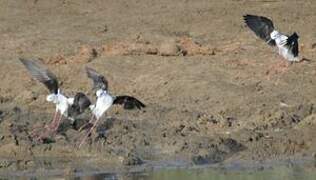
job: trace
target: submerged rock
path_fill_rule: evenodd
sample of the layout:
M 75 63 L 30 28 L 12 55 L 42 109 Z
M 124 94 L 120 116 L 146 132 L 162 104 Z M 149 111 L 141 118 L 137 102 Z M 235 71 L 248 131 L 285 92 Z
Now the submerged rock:
M 125 157 L 123 157 L 123 159 L 122 163 L 127 166 L 138 165 L 140 165 L 144 163 L 144 161 L 135 153 L 131 152 Z
M 222 145 L 224 150 L 226 151 L 224 152 L 231 153 L 235 153 L 241 151 L 245 149 L 245 146 L 238 142 L 234 139 L 230 138 L 224 138 L 226 139 L 221 139 L 221 145 Z
M 194 164 L 198 165 L 211 164 L 218 163 L 224 161 L 227 155 L 227 153 L 219 150 L 218 149 L 214 149 L 206 154 L 201 154 L 193 156 L 192 159 L 191 159 Z
M 0 111 L 0 123 L 2 122 L 4 115 L 4 113 L 1 109 Z

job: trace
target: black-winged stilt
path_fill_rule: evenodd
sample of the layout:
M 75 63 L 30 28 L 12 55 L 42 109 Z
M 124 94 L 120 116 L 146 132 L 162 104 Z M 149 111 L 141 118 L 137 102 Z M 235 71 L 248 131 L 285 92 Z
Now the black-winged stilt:
M 274 25 L 272 21 L 266 17 L 253 15 L 244 15 L 244 20 L 246 24 L 259 38 L 263 39 L 267 43 L 272 46 L 277 46 L 279 54 L 284 58 L 290 62 L 299 62 L 302 60 L 299 56 L 299 50 L 298 41 L 299 37 L 296 32 L 289 36 L 281 33 L 274 28 Z
M 92 126 L 89 130 L 88 132 L 83 138 L 79 145 L 79 149 L 85 140 L 93 130 L 102 116 L 113 104 L 117 104 L 122 105 L 124 109 L 132 109 L 136 108 L 141 109 L 145 107 L 145 104 L 144 104 L 139 100 L 131 96 L 113 96 L 109 93 L 108 88 L 108 82 L 104 76 L 98 73 L 93 69 L 88 67 L 86 67 L 87 76 L 91 79 L 93 80 L 93 89 L 96 90 L 96 95 L 97 99 L 95 104 L 90 106 L 93 115 L 90 121 L 88 122 L 92 123 L 92 122 L 95 117 L 95 121 Z
M 64 96 L 59 88 L 57 77 L 51 71 L 34 60 L 24 59 L 26 58 L 20 58 L 20 60 L 29 72 L 33 78 L 42 83 L 47 87 L 50 93 L 46 98 L 47 101 L 55 104 L 56 109 L 53 120 L 49 126 L 47 126 L 48 129 L 53 131 L 54 133 L 58 128 L 63 116 L 70 118 L 83 112 L 87 108 L 92 104 L 85 94 L 79 92 L 72 98 Z

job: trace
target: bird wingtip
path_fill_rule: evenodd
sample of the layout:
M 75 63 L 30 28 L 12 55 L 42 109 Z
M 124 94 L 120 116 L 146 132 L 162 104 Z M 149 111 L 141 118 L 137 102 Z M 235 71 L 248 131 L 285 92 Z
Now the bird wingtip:
M 91 76 L 92 73 L 96 73 L 96 71 L 92 68 L 88 66 L 85 66 L 85 70 L 89 77 L 90 76 Z
M 20 57 L 19 60 L 21 62 L 24 64 L 26 64 L 28 61 L 29 60 L 23 57 Z
M 94 69 L 88 66 L 85 66 L 85 70 L 88 71 L 93 71 Z
M 244 14 L 243 16 L 244 20 L 246 20 L 252 17 L 255 17 L 255 15 L 248 14 Z

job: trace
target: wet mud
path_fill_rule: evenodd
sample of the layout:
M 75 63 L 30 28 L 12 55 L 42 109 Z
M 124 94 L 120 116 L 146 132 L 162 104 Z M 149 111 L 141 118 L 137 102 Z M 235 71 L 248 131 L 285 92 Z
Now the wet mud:
M 95 1 L 52 1 L 40 0 L 20 2 L 3 1 L 7 6 L 0 6 L 1 28 L 0 56 L 1 60 L 0 73 L 1 82 L 0 95 L 0 171 L 37 169 L 46 163 L 37 159 L 56 159 L 56 163 L 47 163 L 50 168 L 61 162 L 72 171 L 79 163 L 83 167 L 132 167 L 158 161 L 185 162 L 191 165 L 216 164 L 239 160 L 246 161 L 258 161 L 291 157 L 314 158 L 316 151 L 316 106 L 316 84 L 315 41 L 315 4 L 312 0 L 303 2 L 293 1 L 187 1 L 127 1 L 121 0 L 113 2 Z M 146 109 L 126 111 L 119 107 L 112 107 L 101 120 L 96 129 L 88 138 L 82 148 L 78 149 L 78 144 L 87 130 L 79 131 L 80 127 L 89 121 L 91 115 L 88 111 L 77 117 L 74 122 L 64 118 L 57 132 L 49 134 L 43 141 L 37 141 L 32 133 L 46 132 L 45 126 L 52 120 L 55 107 L 44 100 L 48 92 L 43 85 L 32 79 L 18 60 L 19 56 L 39 59 L 58 76 L 63 91 L 70 97 L 79 91 L 87 93 L 92 99 L 91 83 L 85 74 L 84 66 L 92 67 L 104 74 L 109 81 L 110 89 L 113 95 L 129 94 L 139 98 L 146 104 Z M 281 30 L 290 33 L 295 30 L 300 34 L 301 54 L 312 61 L 288 65 L 269 47 L 256 37 L 243 24 L 241 16 L 246 13 L 265 15 L 272 18 Z

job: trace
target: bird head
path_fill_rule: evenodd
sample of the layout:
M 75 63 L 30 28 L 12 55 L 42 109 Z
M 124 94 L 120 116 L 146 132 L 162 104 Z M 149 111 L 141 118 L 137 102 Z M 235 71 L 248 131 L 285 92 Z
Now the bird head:
M 106 93 L 106 91 L 101 89 L 100 89 L 96 91 L 96 96 L 99 97 L 104 93 Z

